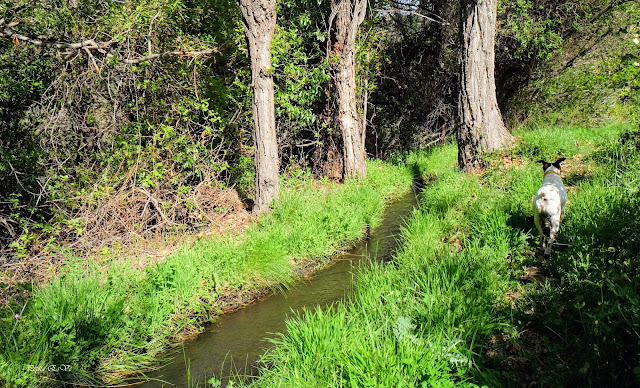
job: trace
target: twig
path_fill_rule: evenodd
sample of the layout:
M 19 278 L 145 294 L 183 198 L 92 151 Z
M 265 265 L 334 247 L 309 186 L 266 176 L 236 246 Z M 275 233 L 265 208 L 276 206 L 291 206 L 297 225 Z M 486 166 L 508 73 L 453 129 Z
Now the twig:
M 13 173 L 13 174 L 21 188 L 26 192 L 35 197 L 36 196 L 38 196 L 39 195 L 33 192 L 32 192 L 26 188 L 25 188 L 20 179 L 18 176 L 18 173 L 10 162 L 7 162 L 11 169 Z
M 597 13 L 597 14 L 593 16 L 589 22 L 589 24 L 593 23 L 609 11 L 623 4 L 632 1 L 630 0 L 612 0 L 609 4 Z
M 547 325 L 544 325 L 544 327 L 551 331 L 553 333 L 564 342 L 567 343 L 566 339 L 561 336 L 555 331 Z
M 105 49 L 112 45 L 115 41 L 114 39 L 106 42 L 97 43 L 92 39 L 74 43 L 58 42 L 50 42 L 37 38 L 21 35 L 11 28 L 21 22 L 16 22 L 6 23 L 5 19 L 0 19 L 0 37 L 11 39 L 17 44 L 20 40 L 26 42 L 39 46 L 50 47 L 60 50 L 72 50 L 83 49 L 91 58 L 96 69 L 99 70 L 95 61 L 89 50 L 95 50 L 105 55 L 106 58 L 112 58 L 114 55 L 105 51 Z M 207 49 L 199 51 L 193 51 L 175 50 L 152 54 L 150 51 L 149 55 L 137 58 L 123 58 L 118 60 L 126 64 L 138 64 L 145 61 L 170 56 L 177 56 L 181 58 L 187 57 L 189 58 L 196 57 L 213 53 L 218 51 L 215 49 Z M 65 53 L 70 57 L 73 51 L 70 51 Z
M 141 188 L 137 188 L 137 191 L 144 193 L 153 204 L 156 209 L 163 220 L 164 223 L 171 223 L 171 222 L 164 214 L 162 210 L 158 200 L 154 197 L 147 191 Z
M 9 225 L 8 221 L 10 221 L 14 222 L 16 221 L 7 218 L 1 217 L 0 218 L 0 224 L 4 225 L 7 230 L 13 239 L 16 239 L 17 237 L 13 228 Z
M 438 142 L 446 140 L 445 139 L 445 135 L 443 135 L 443 136 L 432 141 L 425 145 L 424 148 L 426 148 Z
M 88 57 L 91 61 L 96 71 L 96 73 L 100 73 L 100 71 L 99 67 L 98 67 L 94 57 L 89 50 L 89 48 L 87 47 L 83 47 L 83 50 L 87 53 Z
M 444 20 L 438 20 L 428 16 L 422 14 L 416 11 L 399 9 L 395 8 L 386 9 L 376 8 L 374 11 L 382 13 L 391 14 L 408 14 L 413 15 L 424 18 L 430 21 L 444 25 L 450 25 L 450 23 Z
M 205 49 L 207 50 L 195 51 L 190 51 L 176 50 L 153 54 L 146 56 L 138 58 L 132 59 L 128 58 L 118 59 L 122 62 L 126 64 L 138 64 L 142 62 L 154 59 L 161 58 L 169 56 L 177 56 L 181 58 L 191 58 L 211 54 L 218 51 L 214 49 Z M 112 54 L 106 54 L 106 58 L 111 58 L 115 56 Z
M 209 220 L 210 224 L 213 225 L 215 224 L 215 221 L 211 218 L 209 216 L 199 205 L 196 196 L 199 189 L 202 184 L 206 182 L 202 181 L 196 187 L 193 191 L 192 198 L 193 201 L 195 205 L 202 215 Z
M 147 39 L 148 47 L 148 54 L 152 54 L 152 46 L 151 41 L 152 27 L 153 23 L 155 20 L 160 14 L 160 10 L 158 10 L 158 11 L 155 15 L 151 20 L 149 24 L 148 41 Z

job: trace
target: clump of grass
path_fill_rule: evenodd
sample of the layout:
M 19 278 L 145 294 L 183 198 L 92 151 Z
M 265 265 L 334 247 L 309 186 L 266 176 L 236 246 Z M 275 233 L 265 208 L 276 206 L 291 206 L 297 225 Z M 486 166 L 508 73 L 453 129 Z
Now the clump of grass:
M 572 385 L 630 384 L 639 369 L 640 331 L 639 221 L 638 168 L 640 161 L 637 131 L 625 132 L 630 126 L 622 124 L 596 129 L 575 128 L 537 128 L 519 132 L 521 143 L 508 155 L 488 156 L 489 169 L 481 176 L 461 174 L 455 167 L 456 148 L 451 145 L 427 152 L 413 153 L 406 158 L 429 182 L 422 195 L 421 206 L 410 218 L 402 235 L 403 248 L 390 264 L 373 267 L 359 275 L 357 297 L 327 311 L 315 310 L 287 322 L 288 332 L 275 342 L 277 346 L 263 358 L 264 368 L 254 386 L 454 386 L 501 385 L 538 383 Z M 547 266 L 551 275 L 540 285 L 520 281 L 529 268 L 542 266 L 532 253 L 537 243 L 529 200 L 540 184 L 541 172 L 535 160 L 549 157 L 556 153 L 572 158 L 569 203 L 559 239 L 570 248 L 559 247 Z
M 408 189 L 414 177 L 408 169 L 373 161 L 369 165 L 369 177 L 362 181 L 352 181 L 344 185 L 322 184 L 304 177 L 285 181 L 282 197 L 271 213 L 250 226 L 243 235 L 232 235 L 200 240 L 142 271 L 133 269 L 129 261 L 115 261 L 109 266 L 92 265 L 80 259 L 69 262 L 62 277 L 35 292 L 18 320 L 4 310 L 1 323 L 0 382 L 18 385 L 36 385 L 45 379 L 80 382 L 110 382 L 129 372 L 140 371 L 151 366 L 158 355 L 187 327 L 197 327 L 225 307 L 218 302 L 219 298 L 235 291 L 285 285 L 296 279 L 293 259 L 315 260 L 318 267 L 332 254 L 363 236 L 365 226 L 375 226 L 379 221 L 386 201 Z M 31 371 L 27 365 L 41 367 L 60 364 L 71 365 L 71 371 Z
M 392 386 L 471 385 L 468 372 L 474 368 L 473 355 L 475 338 L 486 336 L 493 330 L 504 325 L 495 305 L 500 304 L 509 281 L 498 276 L 506 267 L 505 256 L 514 250 L 512 244 L 523 244 L 522 231 L 512 231 L 506 226 L 507 218 L 505 211 L 496 215 L 487 211 L 497 200 L 492 199 L 492 190 L 483 187 L 477 179 L 468 179 L 455 168 L 455 147 L 450 145 L 428 153 L 409 154 L 406 161 L 415 166 L 431 181 L 422 194 L 421 207 L 409 220 L 403 234 L 404 247 L 391 264 L 373 267 L 359 275 L 357 297 L 326 312 L 318 310 L 288 322 L 288 333 L 276 341 L 277 346 L 263 358 L 267 366 L 255 386 Z M 455 243 L 465 244 L 465 250 L 457 251 Z M 484 234 L 484 241 L 472 239 L 479 234 Z
M 581 180 L 569 198 L 568 214 L 563 223 L 561 237 L 568 247 L 559 249 L 548 267 L 555 281 L 550 287 L 532 292 L 526 308 L 536 308 L 536 314 L 523 314 L 519 318 L 530 327 L 537 328 L 543 337 L 555 339 L 556 346 L 548 347 L 549 358 L 535 357 L 527 372 L 534 375 L 533 369 L 542 368 L 548 372 L 540 378 L 540 382 L 559 383 L 563 385 L 598 386 L 634 385 L 640 382 L 640 259 L 640 197 L 639 193 L 640 141 L 637 126 L 619 125 L 610 129 L 612 135 L 607 139 L 600 139 L 585 157 L 584 162 L 590 172 L 587 179 Z

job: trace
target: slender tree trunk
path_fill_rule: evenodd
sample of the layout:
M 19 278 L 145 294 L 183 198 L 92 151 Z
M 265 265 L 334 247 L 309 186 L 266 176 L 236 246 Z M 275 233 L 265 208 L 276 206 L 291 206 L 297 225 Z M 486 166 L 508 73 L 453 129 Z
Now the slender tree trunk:
M 333 74 L 335 86 L 337 110 L 336 115 L 336 121 L 341 131 L 343 139 L 344 178 L 366 177 L 366 167 L 365 138 L 364 129 L 357 108 L 355 58 L 356 50 L 355 46 L 358 28 L 364 19 L 366 12 L 367 0 L 339 0 L 338 4 L 332 3 L 332 10 L 336 17 L 333 49 L 332 53 L 339 58 L 333 66 Z
M 460 38 L 461 45 L 460 66 L 461 70 L 460 74 L 459 115 L 460 125 L 457 137 L 459 150 L 458 155 L 459 166 L 467 172 L 479 167 L 480 163 L 479 157 L 482 153 L 494 150 L 511 144 L 513 139 L 504 124 L 498 107 L 495 89 L 495 77 L 494 73 L 495 63 L 495 32 L 497 8 L 497 0 L 461 0 L 461 9 Z
M 258 214 L 268 209 L 273 201 L 279 194 L 279 160 L 275 121 L 274 94 L 274 84 L 272 76 L 271 45 L 276 23 L 275 0 L 238 0 L 248 43 L 251 66 L 253 95 L 252 100 L 253 112 L 256 174 L 256 192 L 254 204 L 254 213 Z

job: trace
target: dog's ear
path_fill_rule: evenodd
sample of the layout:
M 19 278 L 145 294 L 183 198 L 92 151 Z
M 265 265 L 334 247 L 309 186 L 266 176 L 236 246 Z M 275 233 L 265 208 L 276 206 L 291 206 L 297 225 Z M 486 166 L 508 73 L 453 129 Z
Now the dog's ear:
M 552 163 L 555 168 L 559 169 L 561 168 L 561 163 L 567 159 L 563 157 L 560 157 L 562 158 L 558 158 L 554 163 Z
M 551 165 L 551 163 L 549 163 L 544 160 L 539 160 L 535 163 L 542 163 L 543 167 L 543 172 L 547 170 Z

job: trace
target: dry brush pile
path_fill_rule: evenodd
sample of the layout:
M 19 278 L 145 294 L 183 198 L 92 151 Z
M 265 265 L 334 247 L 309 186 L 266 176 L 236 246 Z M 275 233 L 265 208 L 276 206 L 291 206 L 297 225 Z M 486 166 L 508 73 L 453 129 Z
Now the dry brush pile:
M 250 196 L 251 160 L 245 72 L 228 71 L 233 67 L 244 68 L 245 56 L 232 2 L 220 2 L 208 9 L 203 2 L 190 2 L 190 10 L 182 2 L 150 1 L 135 4 L 107 2 L 72 2 L 61 8 L 46 0 L 29 5 L 19 0 L 0 1 L 4 17 L 0 22 L 0 63 L 5 64 L 0 71 L 0 132 L 0 285 L 5 295 L 22 288 L 16 285 L 44 281 L 58 270 L 62 256 L 87 255 L 116 250 L 144 249 L 145 241 L 159 241 L 171 236 L 244 228 L 250 218 L 236 188 L 244 198 Z

